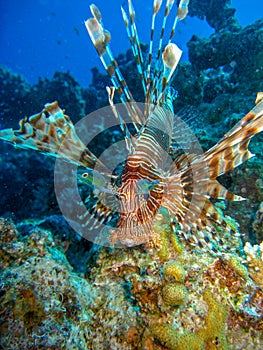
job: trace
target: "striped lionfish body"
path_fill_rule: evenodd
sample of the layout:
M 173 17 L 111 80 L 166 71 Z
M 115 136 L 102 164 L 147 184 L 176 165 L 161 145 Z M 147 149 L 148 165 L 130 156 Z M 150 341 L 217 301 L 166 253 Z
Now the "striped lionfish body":
M 132 246 L 144 243 L 151 239 L 154 221 L 160 208 L 166 208 L 173 226 L 177 225 L 177 232 L 189 243 L 202 245 L 204 242 L 216 250 L 216 246 L 224 244 L 216 234 L 218 226 L 223 227 L 226 232 L 233 230 L 212 203 L 214 199 L 224 200 L 228 199 L 236 201 L 244 199 L 230 192 L 217 181 L 217 177 L 233 169 L 252 156 L 248 149 L 251 137 L 263 130 L 263 101 L 259 99 L 253 109 L 213 147 L 204 153 L 195 154 L 186 148 L 176 158 L 171 160 L 170 152 L 175 140 L 179 145 L 185 135 L 179 135 L 185 124 L 175 117 L 173 107 L 174 92 L 169 85 L 181 55 L 181 50 L 172 42 L 178 22 L 187 16 L 189 0 L 181 0 L 176 10 L 167 45 L 164 45 L 164 34 L 167 30 L 166 21 L 173 13 L 174 0 L 166 0 L 161 32 L 158 36 L 157 49 L 154 51 L 155 25 L 156 17 L 161 12 L 162 0 L 154 0 L 148 58 L 143 57 L 135 21 L 135 13 L 131 0 L 127 0 L 128 6 L 127 12 L 122 8 L 123 17 L 145 96 L 144 110 L 135 102 L 110 49 L 110 34 L 104 27 L 101 13 L 95 5 L 90 6 L 92 17 L 85 22 L 88 32 L 102 62 L 110 77 L 113 87 L 107 87 L 110 107 L 120 126 L 124 137 L 128 154 L 118 185 L 112 181 L 113 177 L 106 168 L 84 144 L 78 136 L 70 119 L 58 106 L 56 102 L 46 105 L 43 112 L 21 121 L 19 132 L 8 129 L 0 132 L 0 137 L 21 147 L 39 150 L 49 155 L 62 157 L 85 168 L 81 181 L 94 186 L 97 190 L 92 194 L 96 201 L 89 212 L 94 218 L 94 227 L 108 223 L 115 215 L 117 219 L 116 227 L 110 229 L 110 244 L 120 243 L 127 246 Z M 132 134 L 123 116 L 113 101 L 116 92 L 133 126 L 136 136 Z M 108 180 L 108 186 L 96 182 L 92 177 L 98 164 L 104 175 Z M 108 206 L 103 199 L 106 194 L 114 198 L 118 205 Z M 91 225 L 88 219 L 83 225 Z

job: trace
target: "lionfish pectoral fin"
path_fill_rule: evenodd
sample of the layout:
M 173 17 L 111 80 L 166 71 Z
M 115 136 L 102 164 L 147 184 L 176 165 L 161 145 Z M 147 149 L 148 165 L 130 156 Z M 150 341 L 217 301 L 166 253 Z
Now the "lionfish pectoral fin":
M 104 225 L 108 225 L 111 221 L 115 219 L 116 214 L 118 210 L 118 202 L 114 201 L 114 197 L 112 200 L 112 196 L 107 193 L 98 191 L 98 193 L 92 192 L 87 196 L 78 204 L 79 208 L 77 216 L 79 220 L 79 224 L 82 226 L 79 232 L 85 231 L 87 229 L 89 230 L 101 228 Z M 109 196 L 106 199 L 105 196 Z
M 20 130 L 6 129 L 0 131 L 0 138 L 4 140 L 15 144 L 15 146 L 20 148 L 37 150 L 48 156 L 62 158 L 74 164 L 93 169 L 95 165 L 99 165 L 106 171 L 105 167 L 99 161 L 87 148 L 81 141 L 76 132 L 74 125 L 68 116 L 61 110 L 57 101 L 52 103 L 46 104 L 44 109 L 39 113 L 27 118 L 22 119 L 20 122 Z
M 211 179 L 214 179 L 223 174 L 233 169 L 245 161 L 254 156 L 248 149 L 249 143 L 253 136 L 263 131 L 263 100 L 260 99 L 254 108 L 242 118 L 240 122 L 235 125 L 217 144 L 205 153 L 205 160 L 209 166 L 209 170 Z
M 193 192 L 197 189 L 193 190 L 186 180 L 185 184 L 181 179 L 181 175 L 176 177 L 170 178 L 171 183 L 167 189 L 167 194 L 164 196 L 162 204 L 168 211 L 171 218 L 174 218 L 171 222 L 176 234 L 188 245 L 192 245 L 194 247 L 199 247 L 203 250 L 207 247 L 210 252 L 219 253 L 229 249 L 226 244 L 220 237 L 220 230 L 224 230 L 225 234 L 231 235 L 233 231 L 238 236 L 238 232 L 233 230 L 233 228 L 227 221 L 220 211 L 211 203 L 210 198 L 206 191 L 202 192 Z M 225 193 L 222 193 L 222 197 L 225 197 Z
M 214 251 L 218 251 L 218 247 L 223 246 L 225 250 L 224 244 L 221 239 L 217 234 L 222 229 L 231 236 L 234 232 L 238 238 L 238 229 L 212 204 L 211 199 L 228 199 L 234 201 L 240 201 L 245 199 L 243 197 L 233 194 L 217 181 L 217 177 L 236 167 L 252 156 L 248 149 L 249 142 L 252 137 L 263 130 L 263 100 L 261 100 L 242 120 L 213 147 L 202 155 L 180 155 L 171 168 L 170 175 L 164 180 L 166 188 L 163 198 L 162 205 L 167 208 L 171 216 L 175 217 L 181 228 L 182 236 L 188 243 L 197 244 L 201 247 L 205 244 L 211 245 Z

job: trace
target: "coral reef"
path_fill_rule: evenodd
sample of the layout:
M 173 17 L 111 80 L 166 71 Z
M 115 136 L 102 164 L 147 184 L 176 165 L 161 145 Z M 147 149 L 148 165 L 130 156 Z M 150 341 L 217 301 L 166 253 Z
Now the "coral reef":
M 203 298 L 208 307 L 208 311 L 205 317 L 205 321 L 204 326 L 194 333 L 194 332 L 185 331 L 183 334 L 176 330 L 173 326 L 165 324 L 156 324 L 151 327 L 151 331 L 156 339 L 163 345 L 172 350 L 182 350 L 187 349 L 191 350 L 194 349 L 199 350 L 207 348 L 212 349 L 228 349 L 225 334 L 225 322 L 228 314 L 226 308 L 214 298 L 211 292 L 208 289 L 203 292 Z
M 175 281 L 179 282 L 183 282 L 184 281 L 186 276 L 186 272 L 182 266 L 182 265 L 175 261 L 170 261 L 164 265 L 164 275 L 168 277 L 173 277 Z
M 236 32 L 226 30 L 213 34 L 208 39 L 201 39 L 194 35 L 188 43 L 190 61 L 196 69 L 202 70 L 210 68 L 217 68 L 235 61 L 239 67 L 240 71 L 245 65 L 249 72 L 245 74 L 249 74 L 251 69 L 256 67 L 260 59 L 262 60 L 262 54 L 263 40 L 262 29 L 263 21 L 260 20 L 244 28 L 242 27 Z M 251 56 L 250 54 L 252 50 L 256 52 Z
M 30 103 L 30 91 L 31 87 L 21 75 L 15 74 L 8 69 L 0 65 L 0 79 L 1 83 L 0 94 L 0 124 L 1 128 L 13 127 L 17 127 L 19 120 L 29 113 L 28 107 Z
M 67 72 L 55 72 L 52 79 L 42 78 L 39 79 L 38 83 L 32 86 L 30 94 L 32 100 L 31 107 L 34 111 L 38 110 L 39 106 L 40 105 L 44 106 L 45 104 L 54 100 L 54 96 L 56 96 L 56 99 L 60 101 L 61 105 L 66 106 L 66 110 L 67 114 L 73 116 L 73 121 L 76 122 L 81 118 L 86 115 L 86 103 L 83 97 L 83 89 L 75 79 Z
M 60 229 L 51 224 L 39 229 L 36 225 L 24 224 L 16 229 L 12 223 L 2 219 L 0 223 L 1 239 L 1 319 L 2 325 L 1 346 L 5 348 L 29 348 L 30 346 L 55 348 L 80 349 L 167 349 L 239 349 L 238 344 L 248 344 L 247 349 L 260 349 L 262 342 L 262 292 L 259 287 L 261 277 L 256 266 L 261 268 L 259 255 L 252 258 L 252 252 L 247 252 L 248 272 L 256 283 L 249 278 L 246 268 L 236 255 L 229 254 L 217 259 L 201 249 L 177 251 L 171 244 L 164 260 L 155 246 L 160 240 L 136 248 L 116 249 L 98 247 L 90 251 L 88 260 L 83 260 L 84 269 L 77 275 L 66 258 Z M 254 246 L 253 254 L 258 254 Z
M 15 220 L 31 219 L 36 217 L 40 218 L 46 215 L 61 214 L 57 206 L 54 192 L 53 179 L 53 161 L 47 158 L 43 163 L 43 157 L 37 153 L 28 151 L 18 152 L 10 145 L 2 143 L 0 157 L 1 165 L 0 180 L 2 185 L 1 189 L 0 204 L 0 215 L 6 217 L 10 217 Z
M 90 305 L 96 291 L 92 291 L 90 285 L 82 278 L 73 272 L 62 251 L 58 249 L 50 232 L 38 229 L 30 232 L 26 238 L 21 238 L 14 226 L 7 221 L 1 219 L 0 223 L 1 241 L 1 256 L 0 260 L 1 274 L 1 290 L 0 294 L 1 302 L 1 347 L 5 349 L 17 349 L 42 348 L 57 349 L 61 348 L 74 349 L 86 349 L 86 338 L 90 332 L 89 323 L 93 316 Z
M 263 202 L 261 202 L 257 211 L 256 212 L 252 225 L 257 241 L 259 242 L 263 241 Z M 262 190 L 263 187 L 260 179 L 259 181 L 258 179 L 258 187 Z

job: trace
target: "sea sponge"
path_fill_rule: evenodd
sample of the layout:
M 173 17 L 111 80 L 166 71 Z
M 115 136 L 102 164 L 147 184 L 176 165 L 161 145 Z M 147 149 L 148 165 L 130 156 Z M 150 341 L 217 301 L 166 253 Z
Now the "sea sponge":
M 184 281 L 186 276 L 186 272 L 181 264 L 180 264 L 175 261 L 171 261 L 167 263 L 166 263 L 163 271 L 166 276 L 171 276 L 178 282 L 182 282 Z
M 162 296 L 164 303 L 171 306 L 175 306 L 184 305 L 186 302 L 188 298 L 188 293 L 187 289 L 184 285 L 180 284 L 170 283 L 172 284 L 168 284 L 163 288 L 162 292 Z

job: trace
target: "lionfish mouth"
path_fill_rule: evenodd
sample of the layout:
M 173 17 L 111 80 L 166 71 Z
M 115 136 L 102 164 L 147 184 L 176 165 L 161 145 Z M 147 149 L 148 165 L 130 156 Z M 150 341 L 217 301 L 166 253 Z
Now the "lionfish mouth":
M 214 200 L 229 200 L 238 201 L 244 199 L 230 192 L 216 180 L 219 176 L 233 169 L 253 156 L 247 148 L 252 137 L 263 130 L 263 105 L 262 92 L 258 96 L 255 107 L 214 146 L 204 153 L 200 147 L 192 147 L 195 136 L 182 120 L 174 115 L 173 99 L 178 95 L 170 85 L 180 59 L 182 52 L 173 41 L 178 23 L 187 16 L 189 0 L 181 0 L 174 14 L 173 9 L 175 1 L 166 0 L 164 15 L 160 16 L 162 0 L 153 0 L 151 27 L 147 58 L 143 55 L 135 20 L 135 11 L 131 0 L 127 0 L 128 12 L 121 8 L 124 21 L 144 93 L 145 104 L 136 103 L 113 55 L 110 46 L 111 34 L 104 26 L 101 13 L 95 5 L 90 6 L 92 17 L 84 23 L 103 65 L 111 80 L 112 86 L 106 88 L 108 94 L 109 106 L 106 112 L 102 110 L 85 118 L 74 125 L 69 117 L 60 108 L 57 102 L 46 104 L 42 112 L 20 121 L 20 129 L 15 131 L 11 129 L 0 130 L 0 136 L 3 140 L 14 143 L 16 147 L 33 149 L 52 157 L 56 157 L 55 188 L 60 208 L 72 227 L 88 239 L 98 242 L 95 231 L 106 228 L 107 234 L 99 243 L 109 245 L 119 245 L 132 246 L 145 243 L 153 238 L 153 225 L 161 209 L 167 210 L 171 226 L 187 245 L 208 246 L 210 250 L 218 253 L 226 248 L 220 236 L 221 231 L 238 234 L 237 229 L 230 224 L 213 204 Z M 98 157 L 88 147 L 89 132 L 93 130 L 93 123 L 98 114 L 105 116 L 105 122 L 108 128 L 118 125 L 122 135 L 122 142 L 118 143 L 117 152 L 105 153 Z M 156 33 L 155 24 L 159 17 L 163 20 L 160 34 Z M 167 18 L 173 16 L 172 26 L 168 29 Z M 116 93 L 121 103 L 113 103 Z M 169 39 L 165 44 L 165 34 L 168 30 Z M 109 121 L 109 114 L 115 118 L 113 122 Z M 113 170 L 118 166 L 118 172 Z

